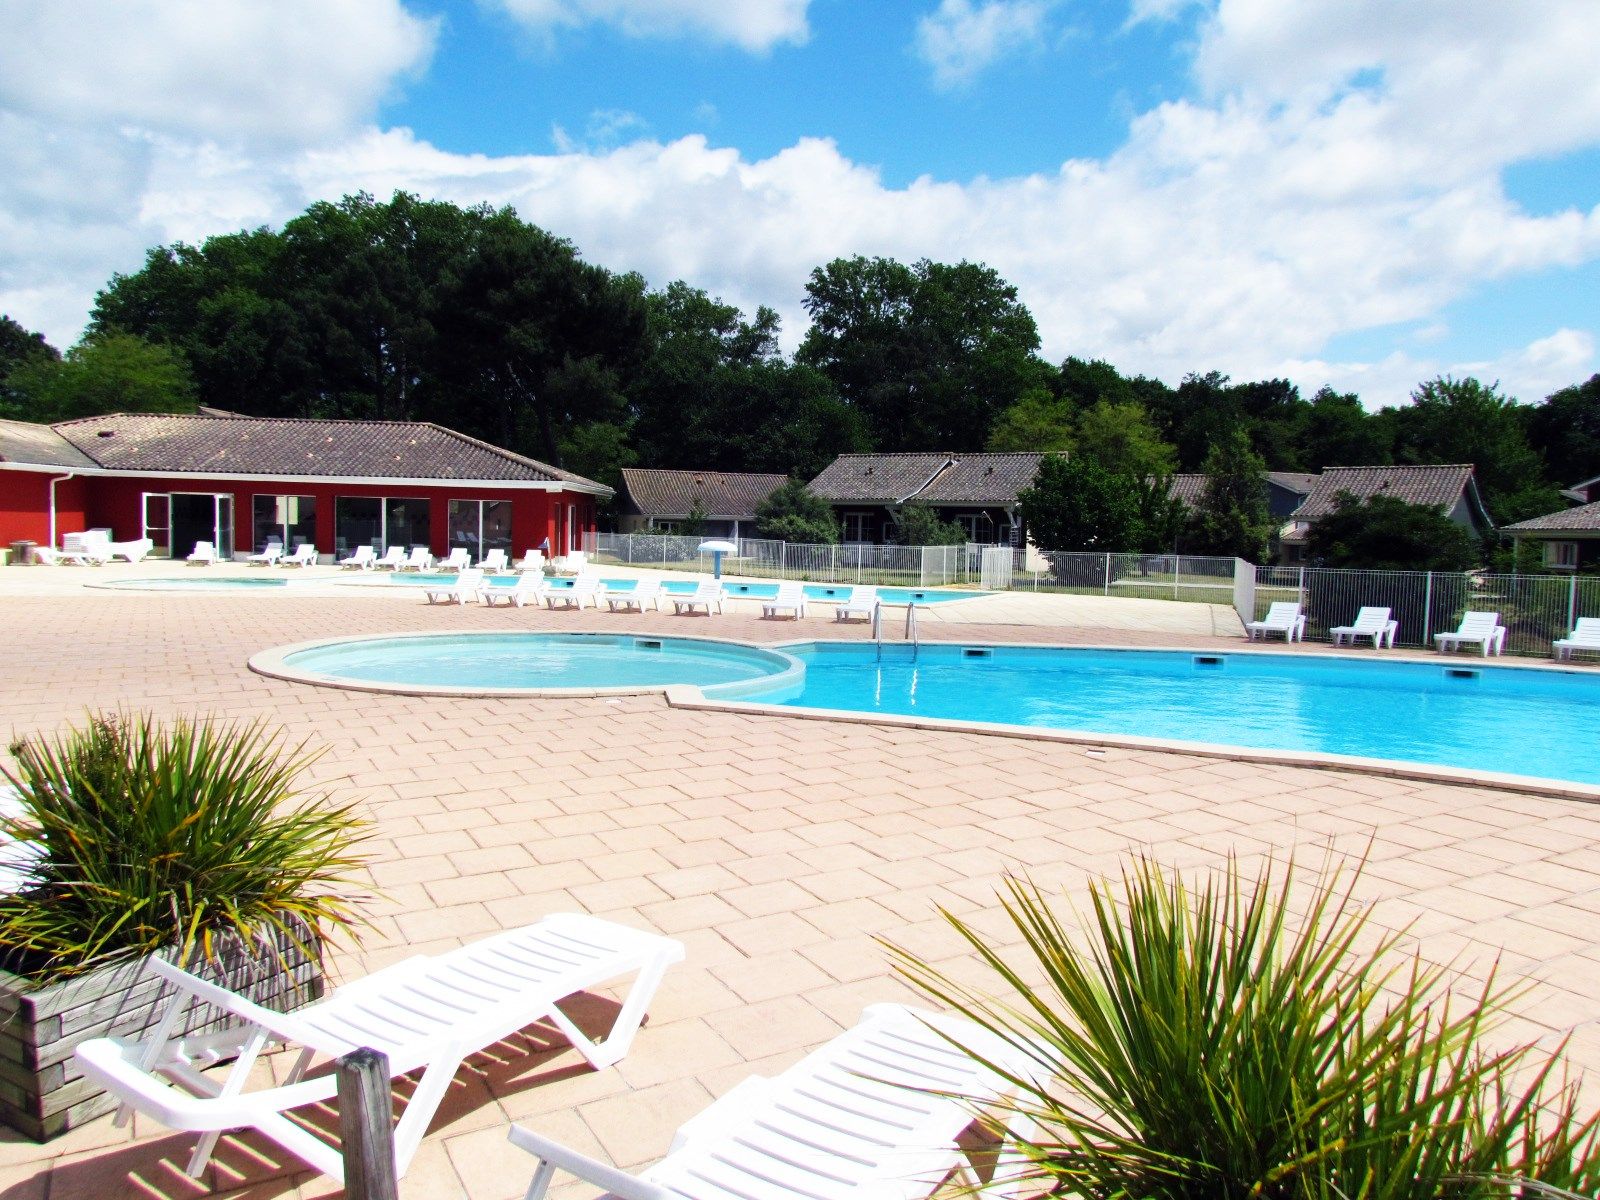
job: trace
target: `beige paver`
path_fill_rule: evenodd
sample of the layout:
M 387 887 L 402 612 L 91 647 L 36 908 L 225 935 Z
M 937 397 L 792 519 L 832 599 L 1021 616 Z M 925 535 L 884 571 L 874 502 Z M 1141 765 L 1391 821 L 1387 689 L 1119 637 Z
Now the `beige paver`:
M 1015 938 L 994 920 L 992 899 L 1006 869 L 1081 898 L 1086 875 L 1115 870 L 1128 850 L 1146 850 L 1182 870 L 1269 853 L 1319 865 L 1327 848 L 1370 861 L 1359 892 L 1385 927 L 1411 926 L 1411 943 L 1479 978 L 1501 951 L 1503 982 L 1529 981 L 1510 1029 L 1552 1041 L 1569 1033 L 1575 1063 L 1600 1068 L 1600 1019 L 1586 999 L 1600 990 L 1600 947 L 1590 930 L 1600 909 L 1600 808 L 1583 803 L 1470 787 L 1135 750 L 670 707 L 661 698 L 440 700 L 305 687 L 252 675 L 243 662 L 262 648 L 344 633 L 460 629 L 643 629 L 768 641 L 868 635 L 827 619 L 763 622 L 749 603 L 716 620 L 428 607 L 414 594 L 346 586 L 321 570 L 281 594 L 190 596 L 88 590 L 85 579 L 167 572 L 168 567 L 0 570 L 0 605 L 12 634 L 0 663 L 0 727 L 11 733 L 55 730 L 95 706 L 268 718 L 328 749 L 312 776 L 374 819 L 372 881 L 386 893 L 371 937 L 334 955 L 335 972 L 354 977 L 414 950 L 435 949 L 563 907 L 579 907 L 682 937 L 690 957 L 670 974 L 633 1054 L 619 1069 L 598 1074 L 536 1030 L 476 1059 L 457 1083 L 401 1194 L 498 1200 L 521 1194 L 529 1167 L 502 1141 L 506 1122 L 517 1118 L 629 1166 L 661 1154 L 675 1126 L 749 1072 L 775 1072 L 855 1017 L 863 1004 L 904 994 L 875 938 L 882 935 L 970 976 L 972 956 L 935 910 L 961 912 L 1004 943 Z M 923 636 L 1008 641 L 1239 646 L 1236 626 L 1208 606 L 1023 595 L 929 610 Z M 180 1174 L 190 1140 L 139 1121 L 121 1131 L 103 1120 L 47 1146 L 0 1138 L 0 1189 L 9 1198 L 204 1195 Z M 326 1196 L 334 1190 L 256 1138 L 229 1138 L 205 1186 L 241 1196 Z M 597 998 L 579 1019 L 604 1017 Z

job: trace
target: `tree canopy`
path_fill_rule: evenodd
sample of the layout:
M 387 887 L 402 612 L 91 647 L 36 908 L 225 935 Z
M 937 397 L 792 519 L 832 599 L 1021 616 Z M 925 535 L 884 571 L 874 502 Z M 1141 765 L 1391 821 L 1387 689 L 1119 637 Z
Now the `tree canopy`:
M 1244 427 L 1237 427 L 1214 443 L 1202 467 L 1206 480 L 1192 520 L 1186 546 L 1190 553 L 1237 557 L 1256 563 L 1264 559 L 1272 530 L 1268 506 L 1268 484 L 1265 461 L 1252 447 L 1250 437 Z
M 1458 572 L 1471 570 L 1481 564 L 1481 546 L 1470 532 L 1430 505 L 1413 505 L 1392 496 L 1373 495 L 1363 502 L 1349 493 L 1342 493 L 1335 499 L 1335 510 L 1312 524 L 1307 535 L 1307 552 L 1311 561 L 1319 566 L 1376 570 L 1428 570 Z
M 832 506 L 807 488 L 803 480 L 791 478 L 768 495 L 756 508 L 757 530 L 759 537 L 806 544 L 837 544 L 840 533 Z
M 52 354 L 32 353 L 6 375 L 6 387 L 19 416 L 30 421 L 51 422 L 115 412 L 195 412 L 195 384 L 185 358 L 167 346 L 153 344 L 130 334 L 106 333 L 85 339 L 59 358 Z

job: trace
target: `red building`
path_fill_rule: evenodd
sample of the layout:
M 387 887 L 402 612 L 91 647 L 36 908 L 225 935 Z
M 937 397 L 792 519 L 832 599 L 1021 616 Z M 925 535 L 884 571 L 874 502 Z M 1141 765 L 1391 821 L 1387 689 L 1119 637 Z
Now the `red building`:
M 291 549 L 309 540 L 325 555 L 347 556 L 355 546 L 427 545 L 436 556 L 464 546 L 476 559 L 495 547 L 516 554 L 547 541 L 554 556 L 582 548 L 583 536 L 595 529 L 595 502 L 612 494 L 604 485 L 430 423 L 254 418 L 230 415 L 117 414 L 45 425 L 0 420 L 0 546 L 22 539 L 57 546 L 65 534 L 105 527 L 117 542 L 151 537 L 157 554 L 187 555 L 196 541 L 211 540 L 223 556 L 259 550 L 272 538 Z

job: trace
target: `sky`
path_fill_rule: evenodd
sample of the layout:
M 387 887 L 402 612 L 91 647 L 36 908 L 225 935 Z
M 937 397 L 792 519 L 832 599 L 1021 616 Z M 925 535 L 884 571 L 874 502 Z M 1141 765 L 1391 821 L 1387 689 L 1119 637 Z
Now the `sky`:
M 1440 374 L 1475 375 L 1530 403 L 1600 370 L 1600 0 L 750 0 L 0 0 L 0 309 L 65 348 L 80 335 L 96 293 L 114 273 L 138 270 L 149 247 L 286 221 L 314 201 L 361 191 L 500 205 L 573 242 L 586 259 L 662 286 L 681 278 L 745 309 L 776 308 L 788 350 L 805 334 L 805 285 L 812 268 L 842 255 L 985 262 L 1015 286 L 1038 322 L 1045 356 L 1097 358 L 1175 384 L 1190 371 L 1358 392 L 1368 407 L 1404 402 L 1417 383 Z

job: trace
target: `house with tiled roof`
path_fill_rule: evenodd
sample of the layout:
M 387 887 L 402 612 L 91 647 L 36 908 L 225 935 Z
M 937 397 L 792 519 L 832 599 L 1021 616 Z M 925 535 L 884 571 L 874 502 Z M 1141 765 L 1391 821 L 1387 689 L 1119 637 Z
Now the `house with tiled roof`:
M 1451 464 L 1447 465 L 1330 467 L 1323 469 L 1311 491 L 1280 535 L 1283 560 L 1290 565 L 1304 560 L 1304 542 L 1312 524 L 1334 511 L 1341 496 L 1348 494 L 1363 502 L 1374 496 L 1390 496 L 1411 504 L 1433 507 L 1480 538 L 1495 528 L 1478 490 L 1473 464 Z
M 882 543 L 892 541 L 901 505 L 917 502 L 931 506 L 943 520 L 963 525 L 970 542 L 1019 545 L 1025 540 L 1018 505 L 1020 493 L 1032 483 L 1043 453 L 928 453 L 842 454 L 807 485 L 810 490 L 833 505 L 846 542 Z
M 1590 502 L 1506 526 L 1503 531 L 1512 538 L 1518 562 L 1523 562 L 1523 543 L 1530 543 L 1539 548 L 1544 569 L 1556 571 L 1574 571 L 1600 568 L 1600 498 Z
M 1273 471 L 1267 473 L 1269 515 L 1277 522 L 1284 522 L 1299 508 L 1314 489 L 1318 478 L 1317 474 Z M 1196 509 L 1204 492 L 1208 476 L 1201 474 L 1178 474 L 1171 477 L 1169 495 L 1190 510 Z
M 703 532 L 707 537 L 735 539 L 752 536 L 757 507 L 788 479 L 785 475 L 777 474 L 623 468 L 622 473 L 623 486 L 618 498 L 618 527 L 621 532 L 657 531 L 672 532 L 695 512 L 705 517 Z
M 581 547 L 584 536 L 595 528 L 595 502 L 613 494 L 603 484 L 432 423 L 418 422 L 256 418 L 211 411 L 194 414 L 122 413 L 44 425 L 0 420 L 0 544 L 23 540 L 57 546 L 66 534 L 104 528 L 118 542 L 149 537 L 160 554 L 186 555 L 197 541 L 212 541 L 224 556 L 257 550 L 273 539 L 288 547 L 313 542 L 325 556 L 347 556 L 356 546 L 427 545 L 435 555 L 463 546 L 476 558 L 497 547 L 515 553 L 547 542 L 556 555 Z

